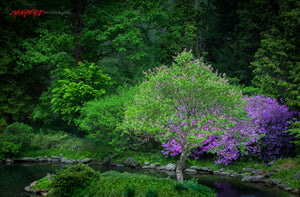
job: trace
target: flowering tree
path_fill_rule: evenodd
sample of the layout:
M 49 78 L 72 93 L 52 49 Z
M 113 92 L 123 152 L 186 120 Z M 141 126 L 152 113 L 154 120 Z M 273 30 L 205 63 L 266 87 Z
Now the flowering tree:
M 163 142 L 175 140 L 179 145 L 181 149 L 180 159 L 177 166 L 176 173 L 178 182 L 183 182 L 182 168 L 189 154 L 196 145 L 200 145 L 212 135 L 220 136 L 230 128 L 235 126 L 239 120 L 246 118 L 243 105 L 242 95 L 229 85 L 225 78 L 225 74 L 222 76 L 212 70 L 211 66 L 203 63 L 199 59 L 193 60 L 191 52 L 184 51 L 173 59 L 176 60 L 171 67 L 162 66 L 146 73 L 146 80 L 140 84 L 140 90 L 135 96 L 134 101 L 128 105 L 125 114 L 125 118 L 123 124 L 123 129 L 128 132 L 134 131 L 137 135 L 143 133 L 150 133 L 157 139 Z

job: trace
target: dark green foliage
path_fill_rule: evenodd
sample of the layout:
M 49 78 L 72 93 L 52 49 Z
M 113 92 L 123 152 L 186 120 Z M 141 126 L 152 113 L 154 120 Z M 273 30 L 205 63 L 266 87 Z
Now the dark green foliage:
M 82 188 L 84 188 L 85 184 L 90 181 L 96 176 L 96 172 L 91 168 L 87 165 L 83 164 L 78 164 L 74 166 L 70 166 L 66 169 L 58 173 L 58 175 L 54 177 L 54 181 L 52 182 L 51 187 L 53 189 L 51 193 L 51 196 L 59 197 L 72 196 L 75 190 Z
M 16 144 L 12 142 L 8 141 L 5 140 L 7 139 L 2 139 L 0 136 L 0 158 L 11 157 L 12 157 L 16 156 L 19 152 L 22 144 L 20 143 Z
M 126 185 L 122 193 L 126 196 L 124 197 L 134 197 L 135 195 L 135 187 L 131 187 L 127 185 Z
M 7 127 L 3 134 L 4 138 L 11 142 L 16 143 L 14 144 L 22 143 L 22 147 L 24 148 L 29 145 L 30 145 L 31 139 L 33 132 L 33 131 L 32 127 L 23 123 L 15 122 Z
M 154 190 L 153 186 L 151 184 L 151 189 L 148 189 L 145 194 L 146 197 L 158 197 L 158 192 Z
M 28 149 L 31 143 L 32 134 L 33 130 L 31 126 L 22 123 L 16 122 L 7 127 L 1 135 L 0 133 L 0 157 L 11 157 L 16 156 L 22 149 L 22 151 Z
M 289 129 L 285 131 L 288 132 L 292 135 L 296 135 L 294 136 L 299 140 L 294 141 L 293 143 L 297 144 L 296 145 L 296 152 L 299 156 L 300 154 L 300 121 L 295 121 L 295 122 L 291 124 Z
M 188 190 L 188 189 L 184 184 L 180 183 L 176 183 L 174 186 L 174 187 L 177 191 Z
M 299 21 L 300 11 L 300 3 L 296 1 L 275 1 L 272 5 L 276 7 L 277 13 L 270 12 L 274 21 L 270 20 L 269 22 L 272 22 L 265 30 L 261 32 L 260 48 L 255 52 L 254 60 L 251 64 L 254 76 L 253 83 L 262 89 L 264 94 L 274 97 L 278 99 L 283 98 L 287 105 L 291 107 L 300 109 L 300 95 L 299 97 L 300 89 L 300 66 L 299 49 L 297 48 L 299 45 L 299 31 L 300 25 Z

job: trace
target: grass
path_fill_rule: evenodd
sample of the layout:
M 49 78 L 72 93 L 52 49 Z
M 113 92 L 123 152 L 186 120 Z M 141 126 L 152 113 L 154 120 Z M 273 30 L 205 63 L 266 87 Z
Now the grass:
M 176 181 L 168 179 L 158 178 L 138 174 L 122 173 L 117 172 L 113 171 L 109 171 L 101 174 L 98 179 L 93 181 L 87 188 L 74 196 L 83 196 L 92 197 L 96 196 L 109 197 L 130 196 L 126 194 L 130 193 L 128 192 L 134 193 L 134 196 L 145 196 L 146 193 L 155 193 L 159 196 L 170 197 L 176 196 L 197 197 L 213 197 L 217 194 L 209 188 L 205 186 L 194 183 L 190 181 L 183 183 L 183 186 L 187 188 L 186 190 L 180 190 L 175 188 L 176 184 L 178 185 Z
M 46 189 L 48 191 L 51 189 L 50 186 L 52 182 L 51 180 L 46 177 L 48 176 L 44 177 L 43 178 L 38 180 L 36 184 L 36 185 L 29 187 L 32 189 Z

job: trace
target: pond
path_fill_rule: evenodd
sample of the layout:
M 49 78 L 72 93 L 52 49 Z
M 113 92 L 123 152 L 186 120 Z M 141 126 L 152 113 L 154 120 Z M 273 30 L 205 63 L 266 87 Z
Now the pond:
M 14 164 L 12 165 L 0 165 L 0 196 L 7 197 L 25 197 L 29 195 L 24 192 L 24 187 L 28 185 L 33 181 L 37 180 L 43 177 L 48 173 L 55 173 L 56 170 L 63 169 L 66 165 L 44 164 L 40 164 L 36 165 L 30 164 Z M 185 179 L 189 179 L 194 178 L 199 179 L 199 183 L 215 189 L 219 197 L 295 197 L 297 196 L 277 189 L 266 188 L 259 184 L 243 183 L 238 178 L 222 177 L 206 175 L 185 175 Z M 146 174 L 151 176 L 175 179 L 175 175 L 174 172 L 163 172 L 154 170 L 132 169 L 98 166 L 100 165 L 90 165 L 94 169 L 102 172 L 110 170 L 113 170 L 121 172 L 141 173 Z

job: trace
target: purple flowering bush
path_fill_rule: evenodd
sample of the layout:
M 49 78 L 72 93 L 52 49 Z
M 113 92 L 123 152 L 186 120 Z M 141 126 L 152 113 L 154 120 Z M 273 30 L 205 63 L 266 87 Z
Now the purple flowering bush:
M 197 159 L 205 152 L 215 152 L 218 157 L 217 163 L 222 163 L 226 165 L 236 160 L 242 156 L 252 156 L 256 155 L 265 161 L 285 155 L 295 149 L 294 146 L 291 142 L 295 140 L 295 136 L 287 132 L 285 132 L 290 124 L 291 124 L 296 112 L 290 111 L 288 107 L 284 105 L 280 105 L 275 99 L 269 97 L 259 96 L 247 97 L 245 99 L 248 104 L 245 108 L 250 121 L 244 120 L 237 120 L 236 125 L 232 127 L 223 128 L 219 135 L 211 135 L 202 142 L 200 143 L 194 143 L 195 147 L 193 152 L 189 156 Z M 181 148 L 178 142 L 171 138 L 167 143 L 163 144 L 164 149 L 163 154 L 174 156 L 181 154 Z M 182 123 L 185 122 L 185 118 L 180 115 L 181 119 L 178 119 L 176 123 L 170 123 L 177 132 L 180 132 Z M 198 128 L 199 129 L 206 129 L 208 130 L 211 125 L 207 122 L 206 127 Z M 193 121 L 197 122 L 198 120 Z
M 257 96 L 253 97 L 246 98 L 248 105 L 246 108 L 249 117 L 252 118 L 252 122 L 256 125 L 260 126 L 264 130 L 266 135 L 260 140 L 260 148 L 259 157 L 265 161 L 268 161 L 273 158 L 278 158 L 291 152 L 295 147 L 293 143 L 289 143 L 296 140 L 295 135 L 290 135 L 290 132 L 285 132 L 292 123 L 294 121 L 293 117 L 297 116 L 297 111 L 290 111 L 286 105 L 281 105 L 273 98 L 261 96 Z

